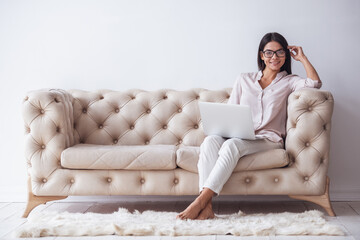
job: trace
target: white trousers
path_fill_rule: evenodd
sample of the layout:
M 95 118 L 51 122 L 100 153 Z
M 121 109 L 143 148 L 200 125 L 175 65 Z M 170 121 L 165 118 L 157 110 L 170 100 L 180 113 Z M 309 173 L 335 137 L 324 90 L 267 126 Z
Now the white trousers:
M 283 148 L 283 143 L 280 142 L 276 143 L 266 139 L 246 140 L 235 138 L 226 139 L 219 136 L 207 136 L 204 140 L 200 147 L 200 154 L 198 163 L 199 183 L 199 190 L 202 191 L 204 187 L 208 188 L 215 192 L 218 195 L 229 178 L 237 164 L 238 160 L 243 156 L 257 152 L 279 148 Z

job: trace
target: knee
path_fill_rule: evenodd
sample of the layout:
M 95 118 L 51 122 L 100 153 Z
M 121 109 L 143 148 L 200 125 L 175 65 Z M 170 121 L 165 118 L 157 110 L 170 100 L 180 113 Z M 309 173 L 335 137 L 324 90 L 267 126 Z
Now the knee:
M 233 138 L 226 140 L 223 144 L 219 152 L 220 156 L 221 154 L 225 154 L 232 153 L 230 154 L 235 155 L 239 153 L 240 153 L 241 149 L 244 144 L 242 144 L 243 140 L 239 139 L 236 139 Z
M 233 138 L 229 139 L 227 139 L 224 143 L 222 147 L 225 148 L 233 148 L 237 146 L 237 143 L 235 143 L 239 140 L 236 140 Z
M 209 147 L 213 149 L 216 148 L 220 149 L 221 146 L 224 141 L 224 139 L 222 137 L 214 135 L 211 135 L 206 137 L 201 145 L 201 148 L 207 148 Z

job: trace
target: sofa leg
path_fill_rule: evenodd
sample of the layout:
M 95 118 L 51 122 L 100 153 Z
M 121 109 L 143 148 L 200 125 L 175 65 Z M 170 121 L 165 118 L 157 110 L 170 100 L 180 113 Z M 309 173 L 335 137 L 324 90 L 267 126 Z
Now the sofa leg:
M 327 177 L 326 184 L 326 189 L 324 195 L 314 196 L 307 195 L 309 196 L 303 195 L 289 195 L 289 197 L 295 199 L 308 201 L 317 204 L 325 209 L 329 216 L 336 216 L 331 205 L 330 199 L 329 196 L 329 187 L 330 181 L 329 177 Z
M 31 180 L 30 176 L 28 179 L 28 198 L 27 205 L 22 217 L 25 218 L 27 218 L 30 213 L 33 209 L 39 205 L 44 204 L 45 204 L 50 201 L 59 200 L 67 198 L 67 196 L 37 196 L 32 193 Z

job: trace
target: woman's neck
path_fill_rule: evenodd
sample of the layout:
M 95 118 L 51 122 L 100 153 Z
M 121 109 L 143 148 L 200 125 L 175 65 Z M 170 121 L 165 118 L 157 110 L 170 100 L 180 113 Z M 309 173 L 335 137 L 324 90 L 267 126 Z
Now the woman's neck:
M 268 80 L 272 80 L 271 81 L 275 79 L 277 75 L 280 71 L 274 71 L 270 69 L 266 68 L 265 68 L 262 73 L 263 73 L 262 79 L 263 78 Z

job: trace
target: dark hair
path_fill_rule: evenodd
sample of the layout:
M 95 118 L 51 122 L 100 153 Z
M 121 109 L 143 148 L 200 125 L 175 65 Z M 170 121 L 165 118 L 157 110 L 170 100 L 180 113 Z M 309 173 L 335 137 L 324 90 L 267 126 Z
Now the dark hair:
M 263 51 L 266 44 L 272 41 L 278 42 L 283 48 L 284 49 L 286 53 L 286 57 L 284 65 L 281 67 L 280 71 L 284 71 L 285 70 L 288 74 L 292 74 L 291 67 L 291 59 L 290 52 L 287 48 L 288 44 L 285 38 L 280 34 L 276 32 L 272 32 L 264 35 L 264 36 L 261 40 L 259 45 L 257 63 L 258 61 L 258 66 L 259 70 L 264 70 L 266 66 L 264 62 L 261 58 L 261 51 Z

